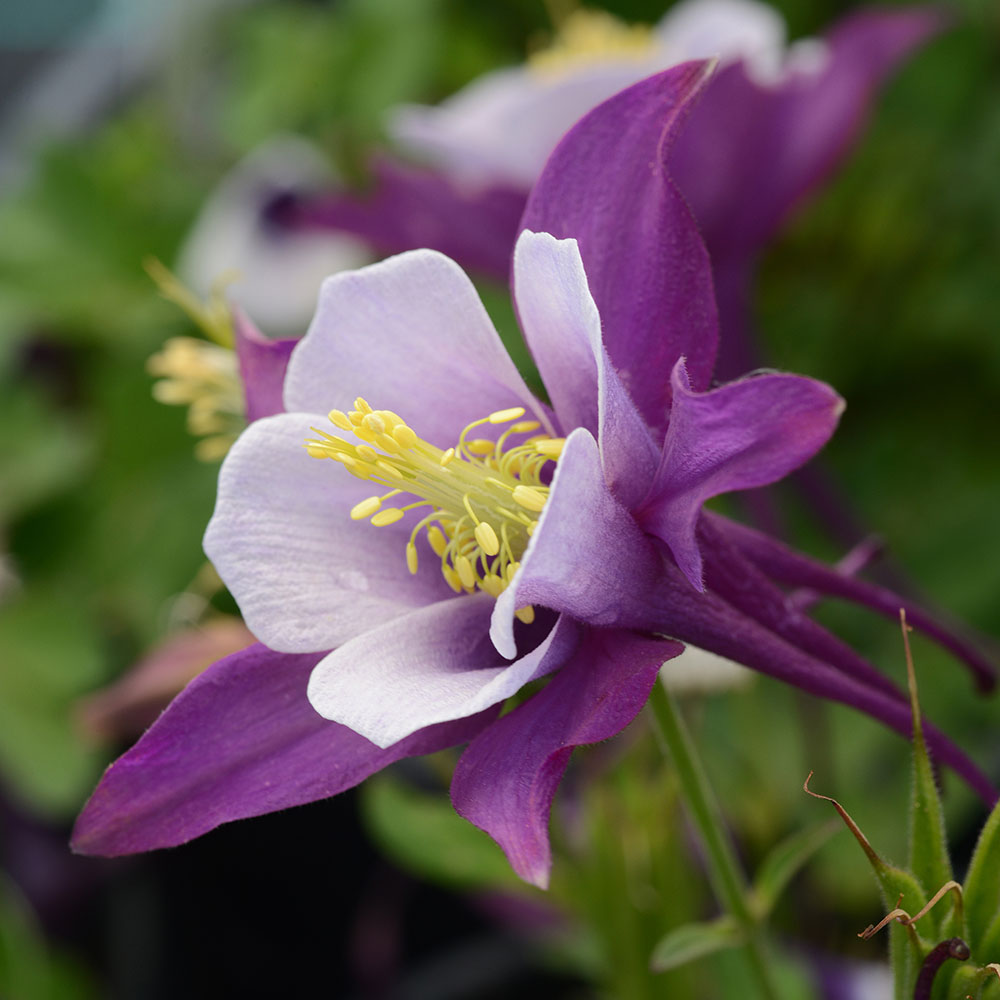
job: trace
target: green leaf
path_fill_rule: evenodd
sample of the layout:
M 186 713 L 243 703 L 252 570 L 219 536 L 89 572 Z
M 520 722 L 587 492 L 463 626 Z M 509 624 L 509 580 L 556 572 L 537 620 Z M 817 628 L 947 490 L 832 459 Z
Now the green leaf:
M 0 996 L 14 1000 L 89 1000 L 97 995 L 85 975 L 61 955 L 54 954 L 49 950 L 33 913 L 13 881 L 0 874 Z
M 0 670 L 0 774 L 15 792 L 39 811 L 64 818 L 79 807 L 104 763 L 103 755 L 85 744 L 72 725 L 72 708 L 77 698 L 104 679 L 104 659 L 97 631 L 82 612 L 58 601 L 55 595 L 37 588 L 0 608 L 0 649 L 4 649 L 4 669 Z
M 970 946 L 977 957 L 985 961 L 1000 960 L 1000 955 L 986 955 L 979 950 L 995 924 L 1000 907 L 1000 803 L 998 803 L 988 818 L 980 834 L 964 884 L 964 906 Z
M 664 972 L 720 951 L 742 946 L 747 939 L 737 920 L 727 915 L 708 922 L 687 924 L 669 931 L 655 946 L 650 961 L 650 967 L 653 972 Z
M 913 771 L 909 823 L 909 869 L 931 895 L 954 878 L 946 843 L 946 834 L 942 807 L 933 769 L 924 739 L 915 673 L 908 637 L 909 628 L 901 611 L 901 621 L 913 724 L 912 753 Z M 947 907 L 933 909 L 929 915 L 935 927 L 940 928 L 951 912 Z
M 836 819 L 812 826 L 791 836 L 774 847 L 764 859 L 757 871 L 752 890 L 754 907 L 761 920 L 769 915 L 786 886 L 794 876 L 823 845 L 841 828 Z
M 454 810 L 445 794 L 430 794 L 417 790 L 387 772 L 367 781 L 362 787 L 362 809 L 369 829 L 380 846 L 390 858 L 401 866 L 433 881 L 459 887 L 505 886 L 524 890 L 524 885 L 515 875 L 502 851 L 489 836 L 460 817 Z

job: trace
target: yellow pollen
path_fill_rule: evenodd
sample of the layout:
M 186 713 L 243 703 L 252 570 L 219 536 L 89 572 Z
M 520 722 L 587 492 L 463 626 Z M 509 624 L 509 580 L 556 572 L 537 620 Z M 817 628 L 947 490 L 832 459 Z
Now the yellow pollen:
M 381 498 L 372 496 L 354 505 L 349 514 L 353 520 L 362 520 L 366 519 L 377 512 L 381 506 Z
M 558 76 L 575 71 L 579 68 L 604 62 L 639 61 L 649 58 L 655 45 L 652 29 L 644 25 L 628 25 L 606 12 L 578 8 L 562 21 L 550 46 L 529 56 L 529 64 L 536 73 Z
M 515 616 L 521 621 L 526 624 L 531 624 L 534 620 L 535 615 L 533 605 L 528 605 L 515 611 Z
M 385 508 L 377 512 L 371 519 L 371 524 L 377 527 L 386 526 L 400 520 L 404 516 L 404 511 L 398 508 Z
M 523 417 L 526 410 L 522 407 L 515 407 L 493 412 L 489 415 L 487 419 L 490 424 L 497 424 L 504 423 Z
M 427 531 L 427 540 L 433 552 L 440 557 L 444 555 L 446 549 L 448 544 L 447 540 L 441 531 L 437 526 L 431 526 Z
M 329 412 L 328 419 L 336 426 L 344 430 L 353 431 L 354 426 L 347 415 L 342 411 L 334 409 Z
M 401 423 L 394 427 L 392 433 L 392 437 L 402 449 L 409 449 L 415 446 L 419 439 L 414 431 L 407 425 Z
M 535 450 L 540 454 L 555 458 L 560 457 L 565 443 L 565 438 L 551 438 L 551 439 L 534 440 Z
M 528 510 L 539 512 L 543 509 L 547 499 L 547 496 L 536 489 L 528 486 L 519 485 L 512 491 L 512 499 L 518 504 Z
M 386 488 L 381 494 L 363 498 L 350 509 L 350 517 L 382 528 L 401 521 L 408 512 L 421 509 L 405 543 L 405 563 L 410 573 L 418 573 L 420 535 L 440 562 L 442 576 L 455 593 L 482 591 L 497 598 L 513 580 L 549 495 L 552 465 L 560 456 L 563 441 L 540 433 L 539 421 L 523 420 L 524 407 L 496 411 L 467 425 L 450 448 L 442 449 L 424 440 L 395 412 L 373 409 L 363 397 L 356 398 L 353 411 L 331 410 L 327 415 L 337 434 L 313 427 L 316 436 L 305 441 L 307 453 L 314 458 L 333 458 L 358 478 Z M 469 437 L 473 428 L 487 429 L 503 424 L 495 439 Z M 531 621 L 535 612 L 530 606 L 517 610 L 519 620 Z M 401 494 L 399 506 L 385 507 L 386 501 Z

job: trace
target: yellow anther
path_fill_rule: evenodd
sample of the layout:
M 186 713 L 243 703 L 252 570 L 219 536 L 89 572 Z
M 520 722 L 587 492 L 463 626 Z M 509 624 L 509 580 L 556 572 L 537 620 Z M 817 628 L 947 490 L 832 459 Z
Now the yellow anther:
M 482 580 L 480 584 L 481 588 L 492 597 L 497 598 L 506 588 L 506 582 L 498 576 L 494 574 L 488 574 Z
M 415 432 L 409 426 L 404 423 L 399 423 L 393 429 L 391 433 L 394 440 L 402 449 L 409 449 L 413 447 L 419 439 Z
M 393 437 L 382 433 L 375 434 L 375 444 L 384 451 L 390 454 L 399 454 L 402 450 Z
M 398 480 L 404 479 L 403 474 L 394 466 L 383 460 L 380 459 L 375 462 L 375 467 L 388 476 Z
M 535 615 L 534 609 L 532 605 L 528 605 L 515 611 L 515 616 L 522 622 L 526 624 L 530 624 L 534 621 Z
M 354 426 L 347 414 L 340 410 L 334 409 L 329 412 L 328 419 L 336 426 L 344 430 L 353 432 Z
M 444 535 L 438 527 L 434 525 L 427 530 L 427 540 L 435 554 L 440 557 L 444 555 L 444 553 L 447 548 L 448 542 Z
M 366 415 L 362 421 L 362 425 L 375 434 L 384 434 L 387 429 L 386 425 L 378 413 L 373 412 Z
M 539 512 L 544 508 L 547 498 L 545 494 L 532 487 L 521 485 L 517 485 L 512 492 L 512 499 L 518 504 L 528 510 Z
M 563 439 L 553 441 L 538 432 L 538 421 L 520 421 L 525 411 L 519 407 L 498 411 L 465 427 L 453 446 L 443 451 L 423 440 L 395 412 L 374 409 L 359 396 L 352 411 L 331 410 L 328 415 L 335 428 L 348 432 L 343 438 L 314 427 L 315 437 L 304 442 L 308 454 L 317 458 L 328 457 L 343 464 L 355 477 L 383 487 L 378 494 L 359 501 L 349 512 L 354 520 L 368 519 L 376 527 L 394 524 L 414 509 L 426 508 L 412 527 L 404 550 L 409 573 L 417 573 L 421 533 L 441 563 L 442 576 L 456 593 L 482 591 L 497 598 L 513 579 L 550 491 L 541 473 L 548 462 L 558 458 Z M 508 426 L 495 439 L 467 437 L 474 427 L 504 423 Z M 532 620 L 533 608 L 519 608 L 518 617 L 523 621 Z M 531 439 L 508 445 L 508 439 L 516 431 Z M 386 506 L 391 496 L 410 495 L 391 508 Z
M 520 418 L 526 413 L 524 407 L 514 407 L 497 411 L 490 414 L 487 419 L 490 424 L 498 424 L 503 423 Z
M 533 534 L 537 526 L 537 522 L 533 521 L 526 525 L 526 529 L 529 539 Z
M 560 456 L 565 445 L 565 438 L 551 438 L 547 439 L 535 440 L 533 443 L 536 452 L 550 458 L 558 459 Z
M 476 540 L 487 556 L 493 556 L 498 554 L 500 550 L 499 540 L 492 526 L 487 521 L 480 521 L 476 527 L 474 533 Z
M 466 442 L 466 449 L 471 453 L 477 455 L 490 455 L 494 450 L 496 442 L 486 439 L 477 438 Z
M 373 496 L 361 501 L 353 506 L 349 514 L 353 520 L 364 520 L 379 511 L 381 504 L 381 498 Z
M 471 562 L 466 556 L 462 555 L 455 560 L 455 568 L 462 585 L 467 588 L 472 588 L 475 586 L 476 578 Z

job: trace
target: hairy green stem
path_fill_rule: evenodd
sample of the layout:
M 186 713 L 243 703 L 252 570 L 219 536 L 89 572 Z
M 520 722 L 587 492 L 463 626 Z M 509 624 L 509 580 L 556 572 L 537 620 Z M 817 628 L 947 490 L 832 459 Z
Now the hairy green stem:
M 744 950 L 760 995 L 767 1000 L 777 1000 L 779 995 L 774 983 L 763 940 L 762 929 L 749 903 L 749 887 L 728 837 L 719 807 L 700 760 L 672 696 L 663 684 L 658 682 L 654 685 L 650 703 L 662 747 L 673 763 L 680 782 L 681 794 L 704 847 L 709 875 L 718 901 L 745 930 L 747 941 Z

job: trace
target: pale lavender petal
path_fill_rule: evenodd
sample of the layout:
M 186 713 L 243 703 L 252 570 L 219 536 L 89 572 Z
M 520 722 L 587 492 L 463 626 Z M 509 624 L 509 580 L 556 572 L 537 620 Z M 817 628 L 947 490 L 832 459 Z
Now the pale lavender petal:
M 842 20 L 826 37 L 827 57 L 822 67 L 792 70 L 778 83 L 765 87 L 751 79 L 741 62 L 722 68 L 712 80 L 677 141 L 669 159 L 669 171 L 692 206 L 714 258 L 755 251 L 771 237 L 788 212 L 837 167 L 860 132 L 877 89 L 905 56 L 943 27 L 942 11 L 925 5 L 920 7 L 860 11 Z
M 350 520 L 350 508 L 373 491 L 371 483 L 354 478 L 337 462 L 310 458 L 303 447 L 311 426 L 322 426 L 324 418 L 303 414 L 281 414 L 252 423 L 228 454 L 221 469 L 216 507 L 205 536 L 204 549 L 235 598 L 251 632 L 270 647 L 287 653 L 332 649 L 373 625 L 451 594 L 438 569 L 428 563 L 413 577 L 407 572 L 404 553 L 410 530 L 406 520 L 380 528 Z
M 514 870 L 527 882 L 546 888 L 551 861 L 548 833 L 549 815 L 553 798 L 574 747 L 607 739 L 621 731 L 643 707 L 662 664 L 684 648 L 677 642 L 644 638 L 623 631 L 589 629 L 571 659 L 539 693 L 485 730 L 470 744 L 457 765 L 452 784 L 452 800 L 458 813 L 490 834 L 504 850 Z
M 831 436 L 844 405 L 840 397 L 825 384 L 803 377 L 788 375 L 763 375 L 734 382 L 706 393 L 692 393 L 683 363 L 679 362 L 673 372 L 673 408 L 660 464 L 651 492 L 635 515 L 644 529 L 666 542 L 683 572 L 695 587 L 702 591 L 701 558 L 694 529 L 703 502 L 724 492 L 772 484 L 813 456 Z
M 289 358 L 297 340 L 293 338 L 276 340 L 265 337 L 239 306 L 232 309 L 235 347 L 245 394 L 246 415 L 248 422 L 283 412 L 282 387 Z
M 900 609 L 905 610 L 910 625 L 923 632 L 966 664 L 973 674 L 980 691 L 989 692 L 996 686 L 997 673 L 995 665 L 973 642 L 954 627 L 949 626 L 909 599 L 884 588 L 825 565 L 792 550 L 777 541 L 747 527 L 726 521 L 723 529 L 747 556 L 766 574 L 781 583 L 797 587 L 806 587 L 816 592 L 841 598 L 865 606 L 891 620 L 898 620 Z
M 560 667 L 577 639 L 565 625 L 554 628 L 534 649 L 510 664 L 501 657 L 489 640 L 489 626 L 494 598 L 481 593 L 454 597 L 371 628 L 326 656 L 314 669 L 308 688 L 309 701 L 320 715 L 349 727 L 381 747 L 388 747 L 427 726 L 472 715 L 506 699 L 525 684 Z
M 555 240 L 550 234 L 522 232 L 514 252 L 513 278 L 514 296 L 522 328 L 564 433 L 581 426 L 598 436 L 605 476 L 618 500 L 627 506 L 643 498 L 653 478 L 660 453 L 603 347 L 600 318 L 590 293 L 576 240 Z
M 452 445 L 465 425 L 494 411 L 520 405 L 535 412 L 536 403 L 509 357 L 468 276 L 452 261 L 436 251 L 415 250 L 357 271 L 335 275 L 322 284 L 317 313 L 307 334 L 292 353 L 285 382 L 284 401 L 287 410 L 324 413 L 333 408 L 348 409 L 359 394 L 377 409 L 390 409 L 401 415 L 421 437 L 443 448 Z
M 708 384 L 716 351 L 717 325 L 709 259 L 690 211 L 666 174 L 664 159 L 693 99 L 705 83 L 706 63 L 688 63 L 638 83 L 597 107 L 570 130 L 553 153 L 531 195 L 522 222 L 523 228 L 578 240 L 589 286 L 602 320 L 605 346 L 625 385 L 649 426 L 664 429 L 670 402 L 670 384 L 665 375 L 681 355 L 687 356 L 693 383 L 701 389 Z
M 189 685 L 134 747 L 109 768 L 78 819 L 71 844 L 78 853 L 112 856 L 182 844 L 230 820 L 254 816 L 335 795 L 402 757 L 434 752 L 470 739 L 496 716 L 494 711 L 420 732 L 390 748 L 380 749 L 347 728 L 322 719 L 310 706 L 305 693 L 309 673 L 322 654 L 281 655 L 257 644 L 217 662 Z
M 535 66 L 514 67 L 487 74 L 435 107 L 404 106 L 397 109 L 388 129 L 403 147 L 420 154 L 468 187 L 480 187 L 499 182 L 528 189 L 539 175 L 546 160 L 562 135 L 589 110 L 625 87 L 665 67 L 672 54 L 652 46 L 646 58 L 597 59 L 562 72 Z
M 516 654 L 513 626 L 515 610 L 526 605 L 538 605 L 569 614 L 578 621 L 597 626 L 641 627 L 649 618 L 639 616 L 648 605 L 649 588 L 656 588 L 663 562 L 652 538 L 642 532 L 625 507 L 615 499 L 604 479 L 598 447 L 590 433 L 580 427 L 568 437 L 553 480 L 552 491 L 511 585 L 498 597 L 489 633 L 497 649 L 509 659 Z
M 509 276 L 511 254 L 527 195 L 527 188 L 499 185 L 470 189 L 455 182 L 442 173 L 382 158 L 372 164 L 371 188 L 361 191 L 338 191 L 314 197 L 284 197 L 275 202 L 274 222 L 290 230 L 337 230 L 361 237 L 381 256 L 418 248 L 439 250 L 469 270 L 478 271 L 506 284 Z

